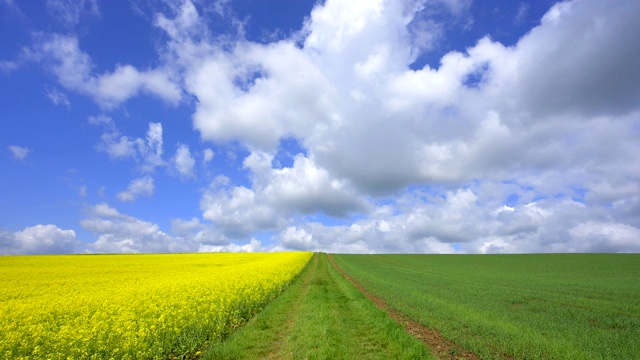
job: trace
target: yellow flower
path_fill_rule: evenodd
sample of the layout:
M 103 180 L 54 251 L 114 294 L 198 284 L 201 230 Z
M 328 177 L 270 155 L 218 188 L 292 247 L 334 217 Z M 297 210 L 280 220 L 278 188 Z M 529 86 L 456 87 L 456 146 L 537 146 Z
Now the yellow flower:
M 281 291 L 302 269 L 311 257 L 312 253 L 264 253 L 242 254 L 223 253 L 219 254 L 116 255 L 91 256 L 87 255 L 0 257 L 0 325 L 5 335 L 0 343 L 0 353 L 7 358 L 152 358 L 177 357 L 198 352 L 197 345 L 208 339 L 213 340 L 244 322 Z

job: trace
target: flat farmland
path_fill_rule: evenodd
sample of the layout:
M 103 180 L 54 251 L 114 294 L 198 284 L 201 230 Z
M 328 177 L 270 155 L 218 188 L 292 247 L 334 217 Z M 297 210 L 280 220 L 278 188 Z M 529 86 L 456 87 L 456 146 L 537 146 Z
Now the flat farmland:
M 14 256 L 0 258 L 0 358 L 15 359 L 65 358 L 82 359 L 307 359 L 640 359 L 640 255 L 610 254 L 502 255 L 347 255 L 308 253 Z
M 340 268 L 373 295 L 382 299 L 391 307 L 426 327 L 439 331 L 445 338 L 484 359 L 640 359 L 640 254 L 561 254 L 533 255 L 331 255 Z

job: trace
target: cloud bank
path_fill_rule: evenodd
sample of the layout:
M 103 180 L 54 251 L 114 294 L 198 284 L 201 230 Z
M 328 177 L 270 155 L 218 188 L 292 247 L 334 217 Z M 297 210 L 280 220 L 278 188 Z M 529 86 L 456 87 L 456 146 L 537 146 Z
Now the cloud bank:
M 539 252 L 640 251 L 640 69 L 635 63 L 639 57 L 640 3 L 632 1 L 608 2 L 593 0 L 565 1 L 552 6 L 537 25 L 510 47 L 485 36 L 472 46 L 445 54 L 436 67 L 415 65 L 416 60 L 443 39 L 443 24 L 430 15 L 435 9 L 455 18 L 468 12 L 468 2 L 406 1 L 327 1 L 316 6 L 297 33 L 280 41 L 261 43 L 247 40 L 240 25 L 230 34 L 217 34 L 207 28 L 209 13 L 189 1 L 171 3 L 167 12 L 153 14 L 153 26 L 163 33 L 162 66 L 140 70 L 125 64 L 103 74 L 95 73 L 90 56 L 81 50 L 76 37 L 64 35 L 40 35 L 29 56 L 47 66 L 62 87 L 91 97 L 105 112 L 140 94 L 150 94 L 174 106 L 186 97 L 194 99 L 191 122 L 203 141 L 220 145 L 238 143 L 249 153 L 242 162 L 249 183 L 239 184 L 220 174 L 203 190 L 199 205 L 202 221 L 175 220 L 178 235 L 166 235 L 157 226 L 122 214 L 105 204 L 96 205 L 81 226 L 102 235 L 91 248 L 99 251 L 284 250 L 313 250 L 337 252 L 500 253 Z M 150 123 L 147 139 L 132 139 L 119 133 L 107 115 L 90 119 L 106 129 L 98 149 L 115 158 L 139 157 L 142 169 L 148 172 L 167 163 L 162 156 L 162 125 Z M 182 180 L 197 178 L 194 157 L 186 144 L 179 144 L 170 165 Z M 133 181 L 119 199 L 127 201 L 153 193 L 153 179 L 145 177 Z M 276 161 L 287 141 L 296 142 L 298 150 L 284 166 Z M 62 230 L 46 228 L 60 238 L 74 238 Z M 255 233 L 272 233 L 270 239 L 255 240 Z M 213 151 L 206 149 L 203 164 L 212 160 Z M 28 235 L 3 235 L 13 242 Z

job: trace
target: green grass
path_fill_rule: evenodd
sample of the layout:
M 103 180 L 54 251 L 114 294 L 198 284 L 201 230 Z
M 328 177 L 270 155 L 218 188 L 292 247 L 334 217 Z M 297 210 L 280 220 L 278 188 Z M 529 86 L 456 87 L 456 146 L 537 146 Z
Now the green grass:
M 332 255 L 338 265 L 375 295 L 383 299 L 391 306 L 426 326 L 437 329 L 447 338 L 485 359 L 502 358 L 533 359 L 640 359 L 640 255 L 610 254 L 553 254 L 544 255 Z
M 291 286 L 245 326 L 232 335 L 224 342 L 213 344 L 204 359 L 258 359 L 263 358 L 284 359 L 432 359 L 428 349 L 417 340 L 409 335 L 383 311 L 379 309 L 340 274 L 333 267 L 329 262 L 326 254 L 315 254 L 305 269 Z

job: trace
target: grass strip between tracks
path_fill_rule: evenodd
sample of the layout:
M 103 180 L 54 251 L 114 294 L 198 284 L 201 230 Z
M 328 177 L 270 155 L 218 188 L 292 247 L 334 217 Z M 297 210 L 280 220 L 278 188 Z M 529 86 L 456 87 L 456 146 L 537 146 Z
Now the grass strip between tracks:
M 322 253 L 315 255 L 294 283 L 282 294 L 246 325 L 224 341 L 212 345 L 203 358 L 210 359 L 304 359 L 310 358 L 353 359 L 433 359 L 431 353 L 420 341 L 408 334 L 382 310 L 375 306 L 371 301 L 340 274 L 330 263 L 327 255 Z

